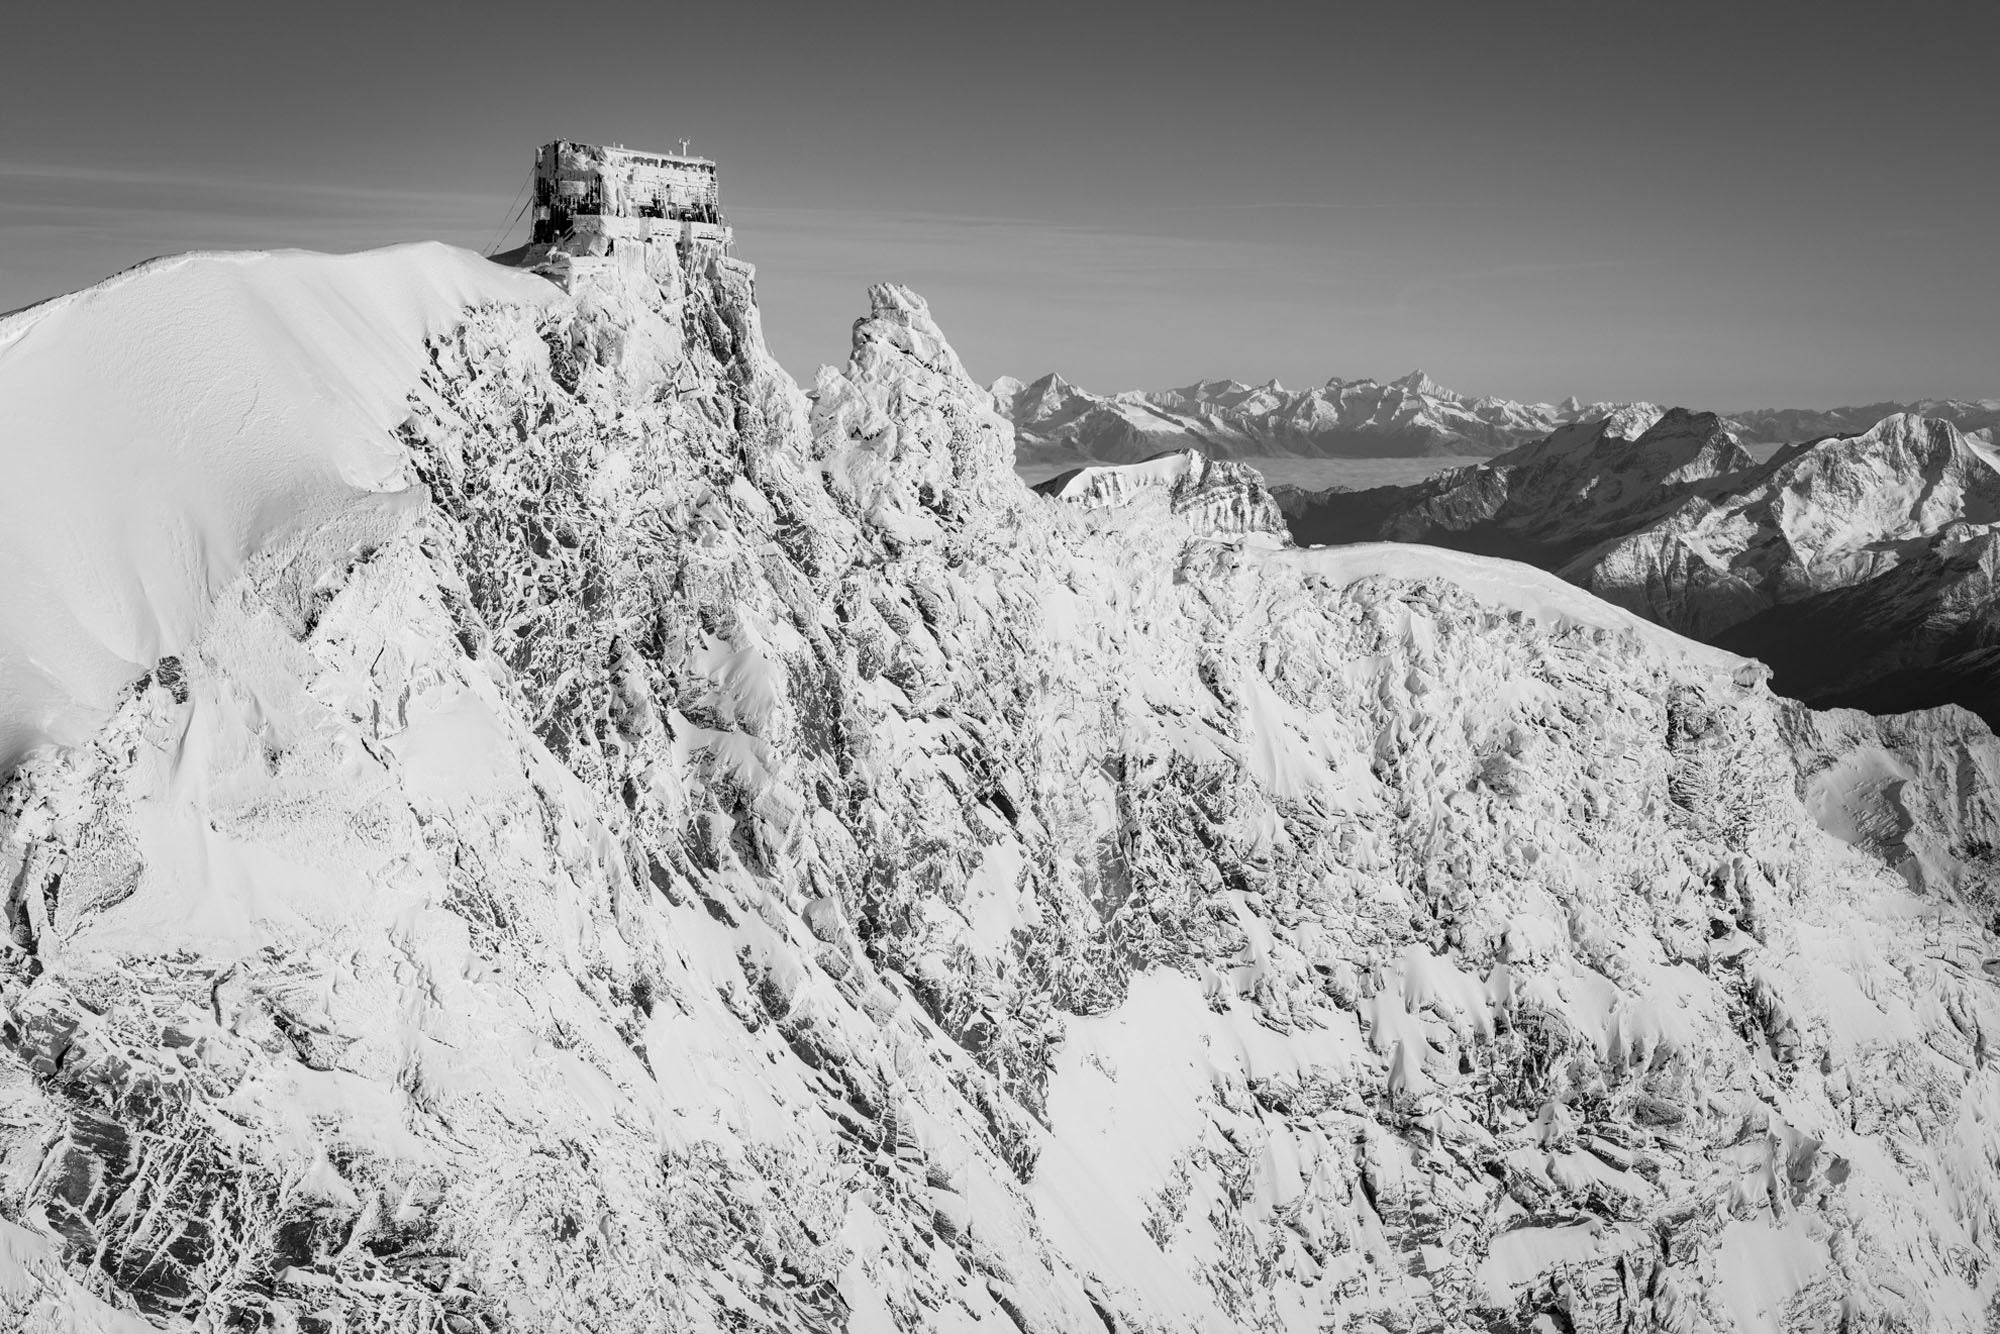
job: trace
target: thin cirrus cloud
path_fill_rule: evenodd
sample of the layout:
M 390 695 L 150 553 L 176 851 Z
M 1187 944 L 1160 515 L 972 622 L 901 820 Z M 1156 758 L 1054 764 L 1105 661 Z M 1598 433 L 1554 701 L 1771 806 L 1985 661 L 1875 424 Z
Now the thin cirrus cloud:
M 483 243 L 473 219 L 484 219 L 489 230 L 500 205 L 486 194 L 157 170 L 144 167 L 0 161 L 0 310 L 10 310 L 93 282 L 115 271 L 158 255 L 193 249 L 298 247 L 345 251 L 429 236 L 476 247 Z

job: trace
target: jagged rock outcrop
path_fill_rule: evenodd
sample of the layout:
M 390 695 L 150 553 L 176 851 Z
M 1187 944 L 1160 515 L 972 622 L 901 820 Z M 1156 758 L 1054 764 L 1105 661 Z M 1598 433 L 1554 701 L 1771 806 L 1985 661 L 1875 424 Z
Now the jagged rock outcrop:
M 1845 709 L 1821 712 L 1799 707 L 1786 713 L 1786 723 L 1801 761 L 1802 796 L 1817 823 L 1847 843 L 1867 850 L 1900 872 L 1915 890 L 1990 912 L 2000 898 L 2000 810 L 1993 799 L 2000 790 L 2000 741 L 1971 713 L 1955 706 L 1883 717 Z
M 1134 523 L 1133 509 L 1160 505 L 1198 532 L 1218 537 L 1257 534 L 1286 545 L 1290 540 L 1286 521 L 1258 473 L 1247 465 L 1208 459 L 1197 450 L 1162 455 L 1137 464 L 1076 469 L 1035 485 L 1034 491 L 1086 510 L 1117 509 L 1119 523 Z
M 395 464 L 292 545 L 250 551 L 168 652 L 120 690 L 84 737 L 41 744 L 0 787 L 0 869 L 10 930 L 0 984 L 0 1296 L 62 1330 L 142 1313 L 159 1328 L 487 1330 L 1517 1330 L 1982 1329 L 1993 1314 L 2000 1092 L 1985 906 L 1966 885 L 1993 802 L 1978 727 L 1959 714 L 1880 725 L 1820 720 L 1771 695 L 1756 664 L 1673 635 L 1529 567 L 1410 546 L 1311 551 L 1241 537 L 1143 487 L 1091 510 L 1034 496 L 1010 474 L 1007 430 L 912 293 L 877 287 L 847 363 L 802 394 L 764 352 L 746 265 L 622 255 L 530 296 L 478 285 L 415 357 L 393 432 L 342 418 Z M 1900 845 L 1842 825 L 1825 774 L 1872 746 L 1904 767 Z M 1919 902 L 1899 866 L 1940 846 L 1921 825 L 1937 812 L 1959 877 Z M 316 410 L 252 376 L 272 421 Z M 324 364 L 315 394 L 346 393 L 351 366 Z M 207 411 L 199 390 L 153 404 L 159 415 Z
M 1334 379 L 1306 391 L 1287 390 L 1275 380 L 1254 387 L 1231 380 L 1205 381 L 1176 389 L 1097 396 L 1051 374 L 1029 384 L 1004 376 L 990 387 L 995 409 L 1014 424 L 1019 462 L 1046 466 L 1137 463 L 1165 452 L 1193 450 L 1218 459 L 1288 456 L 1327 457 L 1493 454 L 1542 437 L 1562 425 L 1606 416 L 1619 406 L 1566 400 L 1561 404 L 1522 404 L 1488 396 L 1475 398 L 1452 392 L 1419 370 L 1391 382 Z

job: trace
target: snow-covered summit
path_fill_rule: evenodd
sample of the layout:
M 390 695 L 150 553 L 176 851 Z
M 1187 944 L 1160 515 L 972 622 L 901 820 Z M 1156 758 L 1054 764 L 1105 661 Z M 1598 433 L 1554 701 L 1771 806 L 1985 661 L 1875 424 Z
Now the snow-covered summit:
M 2000 429 L 2000 398 L 1975 399 L 1924 399 L 1907 402 L 1885 402 L 1825 409 L 1753 409 L 1732 414 L 1732 428 L 1746 441 L 1789 444 L 1831 437 L 1849 437 L 1861 434 L 1883 419 L 1898 415 L 1916 415 L 1948 422 L 1967 435 Z
M 1196 450 L 1168 453 L 1136 464 L 1089 467 L 1062 474 L 1036 485 L 1035 491 L 1087 510 L 1114 512 L 1122 523 L 1143 524 L 1159 521 L 1159 508 L 1197 533 L 1215 536 L 1258 536 L 1283 545 L 1291 542 L 1286 522 L 1258 472 L 1244 464 L 1211 460 Z
M 995 381 L 990 391 L 997 408 L 1014 423 L 1020 460 L 1025 463 L 1134 463 L 1158 453 L 1193 448 L 1217 458 L 1288 456 L 1363 456 L 1496 453 L 1543 436 L 1568 423 L 1604 417 L 1620 404 L 1525 404 L 1492 397 L 1471 398 L 1452 391 L 1419 370 L 1392 381 L 1332 378 L 1315 388 L 1292 392 L 1273 380 L 1256 387 L 1232 380 L 1210 380 L 1168 390 L 1095 395 L 1050 374 L 1028 386 L 1008 376 Z
M 1305 544 L 1376 539 L 1438 543 L 1550 564 L 1673 506 L 1688 490 L 1752 467 L 1753 461 L 1714 414 L 1640 404 L 1563 428 L 1484 463 L 1444 472 L 1415 485 L 1360 492 L 1303 493 L 1291 488 L 1279 493 L 1295 534 Z
M 1819 716 L 1770 694 L 1752 663 L 1673 635 L 1533 569 L 1420 547 L 1310 551 L 1129 518 L 1192 477 L 1244 478 L 1194 459 L 1107 509 L 1034 497 L 1008 470 L 1009 429 L 909 292 L 875 288 L 848 357 L 803 394 L 762 347 L 748 267 L 719 254 L 556 266 L 563 288 L 439 250 L 352 260 L 353 275 L 411 263 L 395 282 L 333 280 L 324 302 L 294 300 L 284 264 L 245 264 L 244 301 L 213 308 L 207 337 L 304 351 L 209 366 L 165 328 L 60 371 L 93 394 L 149 368 L 175 387 L 137 420 L 92 420 L 112 460 L 207 427 L 210 397 L 281 405 L 295 438 L 365 467 L 195 582 L 185 638 L 154 645 L 76 742 L 36 749 L 0 788 L 0 1308 L 42 1330 L 312 1328 L 539 1331 L 1508 1329 L 1983 1328 L 1995 1301 L 2000 1089 L 1986 870 L 2000 841 L 1994 738 L 1963 713 Z M 211 484 L 259 497 L 293 465 L 252 431 L 214 436 L 159 493 L 169 523 L 200 514 Z M 29 591 L 81 621 L 102 591 L 81 580 Z M 353 537 L 350 510 L 398 494 L 394 520 Z
M 1770 657 L 1783 687 L 1810 699 L 1871 703 L 1886 710 L 1954 700 L 2000 718 L 1991 677 L 1996 539 L 2000 539 L 2000 473 L 1993 448 L 1940 419 L 1897 413 L 1858 434 L 1793 447 L 1723 488 L 1691 493 L 1677 508 L 1574 558 L 1564 576 L 1668 625 Z
M 197 638 L 214 597 L 257 561 L 291 564 L 303 598 L 322 569 L 383 538 L 422 497 L 411 489 L 407 455 L 389 431 L 406 414 L 410 367 L 421 362 L 425 340 L 457 322 L 468 305 L 542 300 L 548 285 L 435 244 L 342 257 L 301 253 L 189 255 L 148 263 L 93 288 L 19 313 L 0 324 L 0 562 L 7 570 L 8 595 L 0 598 L 0 774 L 37 743 L 80 741 L 99 725 L 120 687 L 165 655 L 181 653 Z
M 1495 455 L 1569 428 L 1615 416 L 1661 412 L 1648 403 L 1587 402 L 1573 395 L 1553 404 L 1460 394 L 1418 369 L 1391 381 L 1332 377 L 1315 389 L 1288 391 L 1274 379 L 1256 387 L 1231 379 L 1206 380 L 1173 389 L 1096 395 L 1052 373 L 1028 385 L 1010 376 L 996 379 L 990 389 L 995 408 L 1014 424 L 1020 462 L 1041 467 L 1133 463 L 1163 452 L 1194 448 L 1216 458 Z M 1950 422 L 1969 435 L 2000 429 L 2000 400 L 1937 400 L 1824 409 L 1755 409 L 1723 417 L 1722 425 L 1744 443 L 1785 444 L 1856 435 L 1888 416 L 1908 412 Z
M 1779 689 L 1817 703 L 1859 705 L 1890 712 L 1954 702 L 2000 721 L 2000 696 L 1993 688 L 1993 597 L 2000 484 L 1992 443 L 1942 420 L 1906 413 L 1891 415 L 1862 432 L 1795 445 L 1756 465 L 1723 418 L 1638 405 L 1594 423 L 1572 425 L 1485 464 L 1445 472 L 1413 486 L 1311 493 L 1281 487 L 1274 495 L 1303 544 L 1383 539 L 1438 543 L 1534 562 L 1660 623 L 1771 662 Z

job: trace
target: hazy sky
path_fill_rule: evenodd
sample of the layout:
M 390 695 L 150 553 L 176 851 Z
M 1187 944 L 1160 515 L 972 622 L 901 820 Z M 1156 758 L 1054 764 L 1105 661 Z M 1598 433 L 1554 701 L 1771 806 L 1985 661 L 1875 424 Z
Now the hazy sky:
M 9 10 L 0 91 L 0 311 L 77 287 L 148 256 L 193 248 L 356 248 L 429 237 L 485 249 L 508 216 L 538 143 L 559 136 L 665 148 L 683 136 L 718 161 L 741 256 L 757 264 L 769 340 L 795 376 L 842 357 L 868 282 L 894 278 L 924 293 L 975 375 L 1062 373 L 1092 388 L 1152 387 L 1219 375 L 1300 383 L 1421 368 L 1462 391 L 1521 397 L 1649 398 L 1718 408 L 2000 394 L 2000 85 L 1992 71 L 2000 5 L 1302 5 L 622 4 L 103 4 L 71 0 Z

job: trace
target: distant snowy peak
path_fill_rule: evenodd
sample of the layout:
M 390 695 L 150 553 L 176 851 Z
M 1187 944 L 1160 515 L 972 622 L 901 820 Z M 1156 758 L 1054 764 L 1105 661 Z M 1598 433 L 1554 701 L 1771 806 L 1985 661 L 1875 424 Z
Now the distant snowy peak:
M 1379 540 L 1432 544 L 1529 561 L 1672 629 L 1771 663 L 1779 690 L 1820 706 L 1852 705 L 1890 713 L 1956 702 L 2000 722 L 1995 645 L 2000 637 L 2000 453 L 1983 433 L 1970 435 L 1947 419 L 1897 412 L 1856 432 L 1795 444 L 1759 464 L 1738 440 L 1735 421 L 1712 414 L 1634 406 L 1596 421 L 1575 423 L 1483 464 L 1446 471 L 1411 486 L 1311 493 L 1281 487 L 1274 494 L 1302 545 Z
M 1290 390 L 1274 379 L 1257 386 L 1234 380 L 1208 380 L 1166 390 L 1094 394 L 1051 374 L 1028 384 L 1007 376 L 993 382 L 994 408 L 1014 423 L 1020 463 L 1136 463 L 1162 452 L 1193 448 L 1217 458 L 1287 456 L 1336 457 L 1494 454 L 1545 436 L 1563 426 L 1616 413 L 1629 405 L 1582 402 L 1573 397 L 1558 405 L 1461 395 L 1418 369 L 1391 382 L 1333 377 L 1314 389 Z
M 1753 460 L 1716 414 L 1630 404 L 1598 419 L 1572 423 L 1483 464 L 1446 471 L 1413 486 L 1365 492 L 1279 493 L 1297 539 L 1307 544 L 1377 539 L 1444 544 L 1541 562 L 1565 556 L 1670 509 L 1694 486 L 1754 467 Z
M 1031 383 L 1003 376 L 991 385 L 994 408 L 1016 428 L 1017 461 L 1026 464 L 1136 463 L 1162 452 L 1194 447 L 1213 457 L 1341 457 L 1499 454 L 1571 426 L 1617 417 L 1625 439 L 1636 439 L 1663 410 L 1647 403 L 1587 402 L 1573 395 L 1556 403 L 1526 403 L 1489 395 L 1473 397 L 1451 390 L 1420 369 L 1393 380 L 1331 378 L 1316 388 L 1292 391 L 1273 379 L 1257 386 L 1231 379 L 1205 380 L 1170 389 L 1097 394 L 1050 373 Z M 1723 424 L 1743 443 L 1784 444 L 1860 434 L 1888 416 L 1914 414 L 1949 422 L 1964 433 L 1990 440 L 2000 427 L 2000 399 L 1921 401 L 1823 409 L 1757 409 L 1724 417 Z
M 1285 519 L 1257 471 L 1241 463 L 1211 460 L 1193 449 L 1164 454 L 1137 464 L 1088 467 L 1067 472 L 1035 486 L 1036 491 L 1088 511 L 1114 513 L 1144 522 L 1156 519 L 1163 507 L 1169 516 L 1187 524 L 1195 535 L 1228 538 L 1261 538 L 1282 546 L 1291 544 Z
M 1751 442 L 1792 443 L 1832 437 L 1849 437 L 1863 434 L 1880 421 L 1893 416 L 1914 415 L 1950 423 L 1962 433 L 1991 432 L 2000 427 L 2000 397 L 1975 400 L 1927 399 L 1903 403 L 1891 402 L 1828 409 L 1774 408 L 1757 409 L 1734 414 L 1731 424 L 1741 438 Z
M 1718 493 L 1691 495 L 1683 505 L 1579 558 L 1564 576 L 1664 623 L 1701 636 L 1752 635 L 1780 605 L 1839 602 L 1848 643 L 1793 682 L 1810 699 L 1833 677 L 1844 689 L 1870 674 L 1865 624 L 1879 620 L 1874 603 L 1923 622 L 1879 648 L 1905 671 L 1922 644 L 1937 649 L 1968 616 L 1984 624 L 1993 587 L 1987 550 L 2000 532 L 2000 475 L 1991 446 L 1943 420 L 1901 412 L 1863 432 L 1794 446 Z M 1783 664 L 1790 656 L 1786 643 L 1754 638 L 1755 647 Z M 1804 630 L 1788 621 L 1786 635 L 1804 641 Z M 1977 598 L 1964 594 L 1968 574 L 1980 590 Z
M 1986 983 L 2000 814 L 2000 742 L 1962 713 L 1815 716 L 1765 689 L 1756 663 L 1668 632 L 1536 568 L 1433 548 L 1204 541 L 1261 493 L 1250 468 L 1189 453 L 1075 476 L 1039 501 L 1008 470 L 1008 430 L 912 292 L 875 287 L 846 361 L 803 394 L 763 348 L 749 266 L 693 247 L 574 256 L 553 285 L 432 246 L 371 256 L 188 262 L 0 329 L 0 507 L 16 523 L 0 657 L 79 681 L 79 744 L 38 744 L 0 788 L 0 1312 L 32 1334 L 415 1328 L 491 1334 L 650 1334 L 657 1329 L 1202 1334 L 1319 1329 L 1713 1334 L 1834 1328 L 1979 1334 L 1996 1307 L 2000 993 Z M 1715 417 L 1677 412 L 1593 428 L 1463 477 L 1564 510 L 1637 476 L 1727 493 L 1739 450 Z M 1902 450 L 1982 483 L 1947 431 L 1902 424 L 1847 452 L 1903 469 Z M 105 698 L 79 626 L 134 671 Z M 172 633 L 128 630 L 136 606 Z

